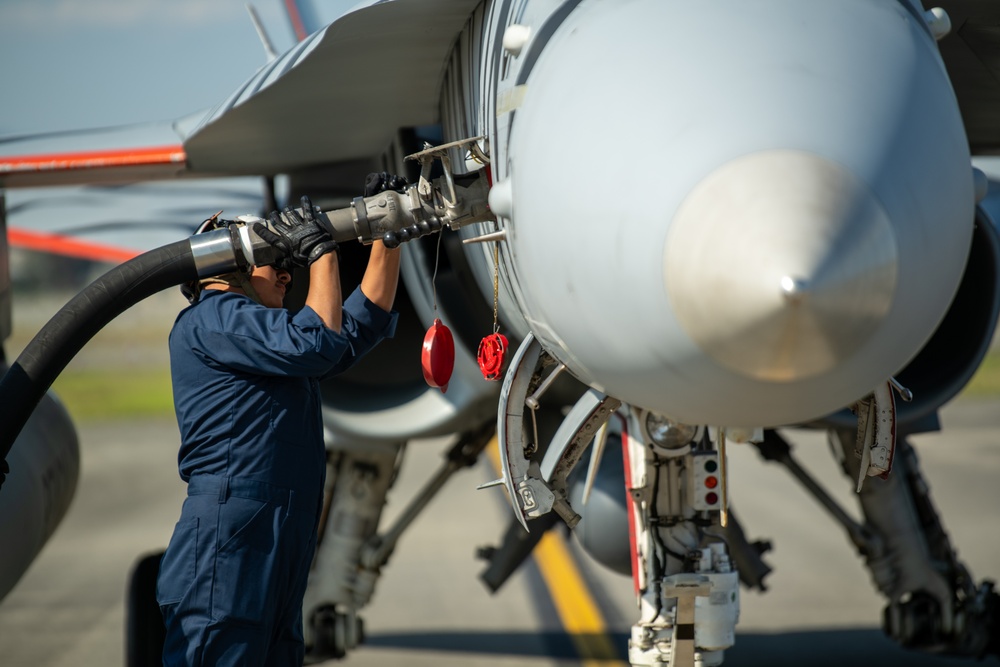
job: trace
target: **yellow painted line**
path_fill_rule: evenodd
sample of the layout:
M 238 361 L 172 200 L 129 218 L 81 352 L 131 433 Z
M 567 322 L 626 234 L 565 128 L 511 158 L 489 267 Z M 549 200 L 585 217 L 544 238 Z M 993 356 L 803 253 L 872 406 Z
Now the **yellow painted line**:
M 596 604 L 591 596 L 561 535 L 550 530 L 542 538 L 533 553 L 564 627 L 569 632 L 583 665 L 589 666 L 625 664 L 618 660 L 613 640 L 608 634 L 604 620 Z
M 592 597 L 565 541 L 559 532 L 550 529 L 541 539 L 532 554 L 538 566 L 562 625 L 569 635 L 579 656 L 586 667 L 611 667 L 627 664 L 618 659 L 614 643 L 607 631 L 607 626 L 599 609 Z M 497 440 L 495 436 L 486 447 L 487 454 L 497 474 L 502 474 Z

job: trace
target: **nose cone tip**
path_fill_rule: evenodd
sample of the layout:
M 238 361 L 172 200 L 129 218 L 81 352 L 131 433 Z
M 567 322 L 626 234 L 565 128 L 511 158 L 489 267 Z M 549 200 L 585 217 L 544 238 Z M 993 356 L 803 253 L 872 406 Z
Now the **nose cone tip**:
M 828 371 L 858 351 L 874 333 L 890 309 L 896 286 L 897 252 L 892 226 L 886 213 L 867 186 L 845 168 L 812 154 L 795 151 L 768 151 L 738 158 L 713 171 L 690 192 L 672 221 L 664 252 L 664 280 L 678 320 L 695 344 L 719 364 L 742 375 L 759 380 L 786 382 L 812 377 Z
M 806 300 L 809 291 L 809 287 L 806 281 L 802 279 L 789 276 L 783 276 L 780 282 L 780 286 L 782 294 L 789 305 L 794 306 L 800 305 Z

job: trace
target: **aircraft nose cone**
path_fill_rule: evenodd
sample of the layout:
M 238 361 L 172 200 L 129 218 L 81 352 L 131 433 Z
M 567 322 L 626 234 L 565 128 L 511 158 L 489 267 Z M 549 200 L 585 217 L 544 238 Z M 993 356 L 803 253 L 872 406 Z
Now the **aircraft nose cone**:
M 877 329 L 891 308 L 897 282 L 897 246 L 889 216 L 867 186 L 844 167 L 806 151 L 774 150 L 745 155 L 722 165 L 694 187 L 677 211 L 664 246 L 664 281 L 680 325 L 703 352 L 725 367 L 751 379 L 786 382 L 823 374 L 854 355 Z
M 517 74 L 508 76 L 498 123 L 511 127 L 506 153 L 495 143 L 494 176 L 512 203 L 500 217 L 509 225 L 502 270 L 512 277 L 510 301 L 530 331 L 576 378 L 617 398 L 688 423 L 766 426 L 806 422 L 845 407 L 906 366 L 940 325 L 961 281 L 972 236 L 974 201 L 967 137 L 936 44 L 921 21 L 895 0 L 703 2 L 580 2 L 554 32 L 536 30 Z M 479 277 L 492 298 L 492 273 Z M 683 26 L 664 39 L 663 26 Z

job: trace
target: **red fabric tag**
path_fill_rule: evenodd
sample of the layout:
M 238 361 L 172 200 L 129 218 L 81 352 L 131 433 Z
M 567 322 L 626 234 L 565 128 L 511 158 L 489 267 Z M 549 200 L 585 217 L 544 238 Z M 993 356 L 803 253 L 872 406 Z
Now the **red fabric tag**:
M 507 338 L 501 334 L 495 333 L 482 339 L 477 356 L 479 365 L 485 379 L 489 381 L 494 381 L 500 379 L 503 369 L 508 343 Z

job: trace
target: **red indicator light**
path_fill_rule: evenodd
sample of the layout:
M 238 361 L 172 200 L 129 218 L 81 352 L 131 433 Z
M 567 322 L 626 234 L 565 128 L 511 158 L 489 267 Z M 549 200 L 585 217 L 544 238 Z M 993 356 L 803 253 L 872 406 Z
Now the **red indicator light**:
M 714 476 L 709 476 L 704 479 L 704 484 L 707 488 L 712 489 L 716 488 L 718 484 L 718 478 Z
M 715 492 L 710 492 L 705 495 L 705 500 L 707 504 L 712 505 L 716 504 L 718 501 L 718 496 Z

